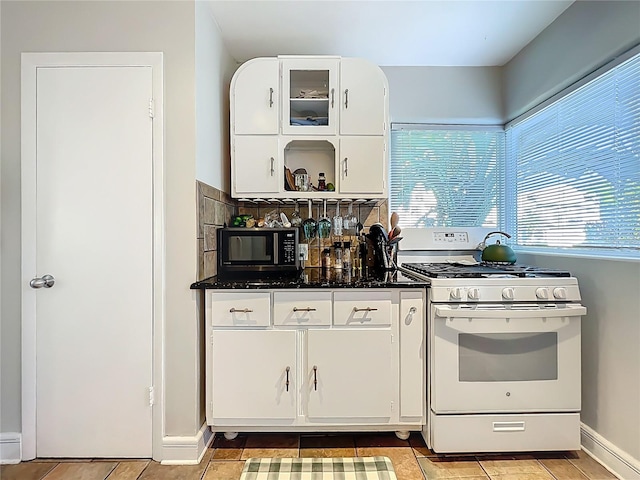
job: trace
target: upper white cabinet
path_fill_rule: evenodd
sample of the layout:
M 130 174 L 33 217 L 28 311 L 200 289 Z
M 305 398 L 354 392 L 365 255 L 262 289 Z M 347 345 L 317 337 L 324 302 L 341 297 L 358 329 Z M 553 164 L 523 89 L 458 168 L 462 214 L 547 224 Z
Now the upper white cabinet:
M 238 135 L 277 135 L 279 131 L 279 62 L 277 58 L 257 58 L 242 65 L 234 75 L 231 86 L 231 111 L 232 133 Z
M 276 58 L 256 58 L 245 63 L 236 72 L 231 83 L 231 149 L 232 197 L 237 198 L 352 198 L 385 198 L 387 193 L 388 135 L 388 83 L 381 68 L 363 59 L 322 56 L 281 56 Z M 315 188 L 304 191 L 298 190 L 290 174 L 298 169 L 305 169 L 314 188 L 318 186 L 318 175 L 323 172 L 327 184 L 332 183 L 335 189 L 320 191 Z
M 291 58 L 281 60 L 282 74 L 282 134 L 308 134 L 332 135 L 337 133 L 338 113 L 337 93 L 339 58 Z
M 387 90 L 386 79 L 377 66 L 365 60 L 357 58 L 345 58 L 341 60 L 340 83 L 340 135 L 384 135 L 387 127 L 387 111 L 386 104 Z

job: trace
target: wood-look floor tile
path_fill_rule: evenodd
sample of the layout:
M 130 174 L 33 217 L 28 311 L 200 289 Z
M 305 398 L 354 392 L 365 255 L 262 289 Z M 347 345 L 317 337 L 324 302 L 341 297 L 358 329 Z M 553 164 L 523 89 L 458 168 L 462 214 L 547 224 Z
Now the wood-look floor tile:
M 551 478 L 547 471 L 537 460 L 533 459 L 519 460 L 516 459 L 512 460 L 480 460 L 480 464 L 487 474 L 491 477 L 501 475 L 530 474 L 545 475 L 549 478 Z
M 423 457 L 432 456 L 436 454 L 428 448 L 424 439 L 420 433 L 416 432 L 411 432 L 409 439 L 409 443 L 413 449 L 416 456 L 419 457 Z
M 569 458 L 569 461 L 581 471 L 586 476 L 591 480 L 611 480 L 616 479 L 616 476 L 614 475 L 584 451 L 578 451 L 576 454 L 577 458 Z
M 417 459 L 425 475 L 429 480 L 434 479 L 466 478 L 470 477 L 483 478 L 487 478 L 479 462 L 473 458 L 463 459 L 445 459 L 434 457 L 422 457 Z
M 265 448 L 245 448 L 242 453 L 241 460 L 246 460 L 250 458 L 299 458 L 299 448 L 275 448 L 271 449 Z
M 112 472 L 108 477 L 108 480 L 136 480 L 151 461 L 123 461 L 117 464 L 116 468 Z
M 357 456 L 356 455 L 354 438 L 350 435 L 304 435 L 300 437 L 300 457 L 311 458 L 353 457 Z
M 357 447 L 357 453 L 358 457 L 385 456 L 391 460 L 398 480 L 424 480 L 424 476 L 411 447 L 396 447 L 392 448 L 376 447 Z
M 211 461 L 202 480 L 239 480 L 245 463 L 244 461 L 217 461 L 215 462 Z
M 0 465 L 0 479 L 5 480 L 40 480 L 57 465 L 57 463 L 47 462 L 21 462 L 23 463 L 8 465 Z
M 516 473 L 500 475 L 490 475 L 490 480 L 554 480 L 552 475 L 547 472 L 542 473 Z
M 163 465 L 152 460 L 137 479 L 141 480 L 200 480 L 204 472 L 208 465 L 212 455 L 212 450 L 208 449 L 198 465 Z
M 539 459 L 540 463 L 548 470 L 549 470 L 557 480 L 588 480 L 577 467 L 574 466 L 567 458 L 563 459 Z
M 78 480 L 104 480 L 110 474 L 117 464 L 116 462 L 83 462 L 81 463 L 60 463 L 45 476 L 43 480 L 67 480 L 71 479 Z
M 226 439 L 223 435 L 216 434 L 212 447 L 213 447 L 213 453 L 212 460 L 240 460 L 245 443 L 246 445 L 247 436 L 242 434 L 231 440 Z

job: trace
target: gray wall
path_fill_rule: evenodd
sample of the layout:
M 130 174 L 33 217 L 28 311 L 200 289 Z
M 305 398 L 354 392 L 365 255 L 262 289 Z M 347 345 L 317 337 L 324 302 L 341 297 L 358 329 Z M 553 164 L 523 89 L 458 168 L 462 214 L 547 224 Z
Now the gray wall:
M 409 123 L 483 124 L 495 125 L 503 123 L 501 92 L 501 68 L 497 67 L 381 67 L 389 81 L 390 117 L 392 122 Z
M 505 120 L 509 121 L 533 107 L 640 42 L 640 2 L 635 1 L 578 1 L 573 4 L 505 66 L 503 82 Z
M 629 454 L 640 464 L 640 269 L 640 262 L 599 259 L 519 254 L 519 261 L 550 267 L 566 268 L 578 276 L 585 303 L 589 309 L 583 323 L 582 421 L 616 447 Z M 594 1 L 579 1 L 574 4 L 504 67 L 504 99 L 506 118 L 511 119 L 544 100 L 640 42 L 640 2 Z
M 197 246 L 194 234 L 197 230 L 195 202 L 196 195 L 195 88 L 195 32 L 194 3 L 182 1 L 73 2 L 59 1 L 4 1 L 0 2 L 2 11 L 1 73 L 2 133 L 1 158 L 2 258 L 1 365 L 0 432 L 20 432 L 21 403 L 20 390 L 20 132 L 20 52 L 129 51 L 164 52 L 164 61 L 166 240 L 165 277 L 166 281 L 165 358 L 165 435 L 194 435 L 200 427 L 197 366 L 199 358 L 198 320 L 194 295 L 188 288 L 196 277 Z

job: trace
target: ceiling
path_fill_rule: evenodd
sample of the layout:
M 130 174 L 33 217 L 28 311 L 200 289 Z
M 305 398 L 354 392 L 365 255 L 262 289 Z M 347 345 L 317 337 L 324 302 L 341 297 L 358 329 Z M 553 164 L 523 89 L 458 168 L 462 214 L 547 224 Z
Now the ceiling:
M 381 66 L 500 66 L 505 64 L 571 5 L 574 0 L 421 0 L 362 0 L 358 1 L 300 0 L 261 0 L 207 1 L 220 30 L 226 47 L 234 59 L 241 63 L 253 57 L 293 54 L 316 55 L 334 55 L 365 58 Z

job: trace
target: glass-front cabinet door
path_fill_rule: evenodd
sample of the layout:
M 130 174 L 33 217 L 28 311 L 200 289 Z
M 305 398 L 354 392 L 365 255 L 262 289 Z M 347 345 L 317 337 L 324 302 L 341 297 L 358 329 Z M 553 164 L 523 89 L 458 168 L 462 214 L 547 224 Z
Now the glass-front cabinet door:
M 322 57 L 313 59 L 291 58 L 282 60 L 282 132 L 286 134 L 300 134 L 307 135 L 311 134 L 332 135 L 338 133 L 338 115 L 339 107 L 338 72 L 339 58 Z

